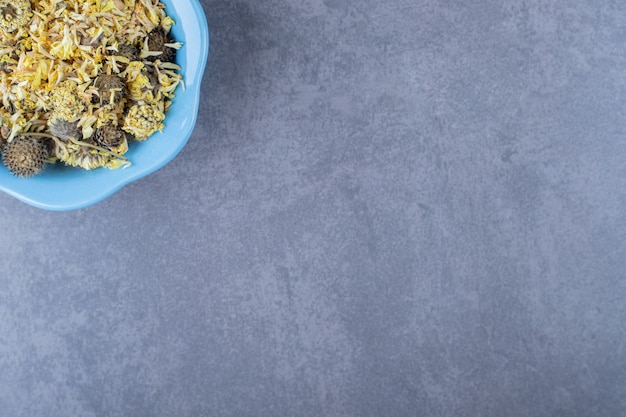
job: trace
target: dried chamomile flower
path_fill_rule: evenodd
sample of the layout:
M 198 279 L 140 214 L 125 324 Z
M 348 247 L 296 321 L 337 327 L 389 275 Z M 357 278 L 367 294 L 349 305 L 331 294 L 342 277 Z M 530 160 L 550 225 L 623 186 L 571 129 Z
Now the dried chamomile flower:
M 127 114 L 124 118 L 123 130 L 134 135 L 137 140 L 141 141 L 146 139 L 155 132 L 163 129 L 164 125 L 162 123 L 165 117 L 164 113 L 158 109 L 156 105 L 152 105 L 141 103 L 132 106 Z
M 60 117 L 52 117 L 48 119 L 47 125 L 49 130 L 52 135 L 59 139 L 63 141 L 67 141 L 73 138 L 79 140 L 82 138 L 82 134 L 81 130 L 78 126 L 77 122 L 70 122 Z
M 69 166 L 81 168 L 87 170 L 104 167 L 106 168 L 115 169 L 129 164 L 126 158 L 85 142 L 73 141 L 68 142 L 57 142 L 55 148 L 55 155 L 58 160 Z
M 25 26 L 30 20 L 32 16 L 31 4 L 29 0 L 0 0 L 0 31 L 7 33 L 13 32 L 20 27 Z
M 102 153 L 95 149 L 85 145 L 77 144 L 71 142 L 64 145 L 65 146 L 64 152 L 56 154 L 60 161 L 64 162 L 67 166 L 79 167 L 88 170 L 101 167 L 105 165 L 109 158 L 109 156 Z
M 135 61 L 130 62 L 125 72 L 129 98 L 135 101 L 152 101 L 154 97 L 147 93 L 152 91 L 151 79 L 148 76 L 146 65 L 142 62 Z
M 52 108 L 52 113 L 53 117 L 62 118 L 69 121 L 72 121 L 78 118 L 85 109 L 85 104 L 78 94 L 77 89 L 78 86 L 76 82 L 72 80 L 67 80 L 60 83 L 57 87 L 53 89 L 50 95 L 50 105 Z
M 8 168 L 10 172 L 19 177 L 26 178 L 31 177 L 43 171 L 48 157 L 48 149 L 45 143 L 40 139 L 28 136 L 17 136 L 4 147 L 2 154 L 2 162 Z

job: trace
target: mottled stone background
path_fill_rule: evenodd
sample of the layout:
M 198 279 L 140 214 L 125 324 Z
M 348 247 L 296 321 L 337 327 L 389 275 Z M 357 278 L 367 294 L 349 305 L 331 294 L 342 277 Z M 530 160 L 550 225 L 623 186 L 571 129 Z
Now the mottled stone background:
M 128 186 L 100 204 L 72 213 L 45 212 L 0 194 L 0 415 L 9 417 L 390 416 L 587 417 L 626 415 L 626 1 L 498 0 L 203 0 L 211 32 L 211 48 L 197 129 L 180 155 L 160 171 Z

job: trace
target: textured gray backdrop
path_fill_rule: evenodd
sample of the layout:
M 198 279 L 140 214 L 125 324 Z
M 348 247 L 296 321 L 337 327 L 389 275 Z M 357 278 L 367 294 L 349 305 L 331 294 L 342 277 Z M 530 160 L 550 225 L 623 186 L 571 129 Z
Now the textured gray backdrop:
M 70 213 L 45 212 L 0 194 L 0 417 L 390 416 L 553 417 L 626 416 L 626 2 L 539 0 L 203 0 L 211 32 L 211 49 L 197 128 L 183 152 L 161 171 L 128 186 L 98 205 Z

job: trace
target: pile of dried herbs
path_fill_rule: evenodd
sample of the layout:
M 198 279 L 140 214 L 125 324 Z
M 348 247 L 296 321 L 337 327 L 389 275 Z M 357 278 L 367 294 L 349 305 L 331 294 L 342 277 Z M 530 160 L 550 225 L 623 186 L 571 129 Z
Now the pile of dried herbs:
M 130 140 L 142 141 L 163 128 L 163 122 L 176 88 L 182 81 L 179 66 L 175 64 L 176 52 L 182 45 L 171 37 L 170 30 L 174 22 L 165 12 L 165 6 L 156 0 L 0 0 L 0 145 L 3 163 L 17 176 L 29 177 L 42 171 L 47 163 L 59 161 L 71 166 L 89 169 L 104 167 L 113 169 L 130 163 L 124 156 Z

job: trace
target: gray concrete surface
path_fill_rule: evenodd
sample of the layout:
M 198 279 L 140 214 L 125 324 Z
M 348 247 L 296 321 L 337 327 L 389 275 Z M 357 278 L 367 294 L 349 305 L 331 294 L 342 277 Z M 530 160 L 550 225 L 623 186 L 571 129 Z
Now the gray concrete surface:
M 301 0 L 203 0 L 211 31 L 211 48 L 198 125 L 186 149 L 164 169 L 127 187 L 100 204 L 76 212 L 59 213 L 37 210 L 3 194 L 0 198 L 0 416 L 153 417 L 246 416 L 561 416 L 626 416 L 626 3 L 621 1 L 495 0 Z

